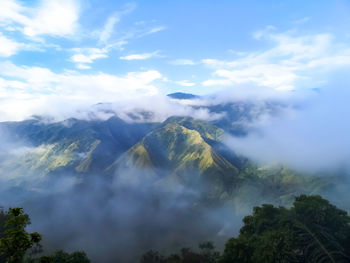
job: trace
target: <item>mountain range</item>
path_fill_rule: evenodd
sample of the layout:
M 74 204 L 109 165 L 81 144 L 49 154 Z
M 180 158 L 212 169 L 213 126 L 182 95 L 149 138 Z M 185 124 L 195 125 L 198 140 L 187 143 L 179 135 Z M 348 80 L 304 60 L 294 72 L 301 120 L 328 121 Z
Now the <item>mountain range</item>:
M 247 187 L 254 193 L 263 193 L 265 198 L 277 200 L 292 200 L 292 196 L 297 193 L 314 193 L 328 186 L 325 177 L 305 176 L 282 166 L 260 167 L 246 157 L 238 155 L 224 144 L 226 134 L 243 137 L 248 131 L 243 121 L 254 117 L 254 105 L 241 103 L 230 103 L 223 105 L 214 105 L 204 106 L 211 112 L 219 113 L 224 116 L 217 120 L 205 121 L 186 116 L 173 116 L 162 122 L 127 122 L 115 115 L 105 120 L 81 120 L 72 118 L 59 122 L 48 122 L 38 117 L 25 121 L 0 123 L 1 134 L 13 143 L 6 149 L 2 149 L 0 156 L 0 172 L 13 180 L 27 174 L 48 178 L 65 173 L 83 180 L 86 175 L 103 176 L 110 178 L 133 168 L 145 171 L 155 185 L 181 186 L 199 190 L 205 199 L 220 201 L 234 200 L 238 196 L 245 199 L 250 197 L 245 194 Z M 177 100 L 200 98 L 191 94 L 176 93 L 168 96 Z M 270 111 L 276 110 L 277 105 L 263 105 Z

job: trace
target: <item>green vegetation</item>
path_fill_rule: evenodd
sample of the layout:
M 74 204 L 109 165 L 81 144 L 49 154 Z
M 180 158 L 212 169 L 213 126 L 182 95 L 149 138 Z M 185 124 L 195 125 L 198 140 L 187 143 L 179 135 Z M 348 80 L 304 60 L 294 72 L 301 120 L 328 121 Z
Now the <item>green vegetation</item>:
M 114 177 L 117 169 L 122 170 L 128 168 L 146 170 L 155 185 L 165 185 L 187 187 L 203 193 L 204 199 L 211 203 L 232 202 L 236 207 L 242 204 L 251 206 L 257 205 L 257 201 L 262 195 L 265 202 L 283 205 L 291 205 L 294 196 L 302 194 L 318 194 L 330 186 L 335 179 L 329 176 L 309 175 L 301 174 L 280 166 L 272 167 L 258 167 L 245 158 L 236 154 L 223 143 L 224 133 L 223 127 L 201 120 L 197 120 L 190 117 L 184 117 L 174 116 L 161 123 L 152 124 L 140 123 L 128 123 L 118 118 L 113 117 L 105 121 L 87 121 L 72 119 L 62 122 L 45 124 L 34 120 L 15 123 L 2 123 L 1 125 L 17 138 L 24 138 L 30 142 L 30 147 L 19 148 L 0 159 L 0 166 L 3 172 L 14 178 L 29 175 L 45 177 L 67 174 L 83 179 L 85 175 L 94 174 L 100 174 Z
M 335 176 L 313 174 L 309 175 L 298 173 L 280 165 L 260 167 L 229 149 L 223 144 L 224 131 L 213 124 L 187 117 L 171 117 L 161 124 L 130 124 L 116 118 L 112 118 L 106 121 L 93 121 L 69 120 L 63 123 L 44 124 L 36 121 L 6 124 L 10 132 L 31 142 L 30 147 L 19 148 L 0 159 L 0 165 L 4 174 L 8 172 L 9 177 L 15 178 L 23 174 L 46 176 L 50 179 L 61 174 L 78 175 L 83 183 L 85 174 L 107 174 L 108 179 L 114 176 L 117 168 L 137 167 L 146 172 L 153 186 L 160 187 L 167 185 L 175 189 L 179 185 L 197 192 L 199 197 L 195 207 L 225 206 L 246 214 L 246 207 L 252 207 L 263 202 L 290 207 L 295 197 L 304 194 L 318 194 L 331 189 Z M 340 211 L 331 208 L 321 199 L 313 197 L 298 198 L 291 209 L 266 205 L 255 208 L 252 216 L 245 219 L 243 227 L 239 236 L 228 241 L 224 252 L 220 255 L 209 245 L 197 252 L 185 249 L 170 258 L 161 256 L 158 252 L 150 251 L 143 260 L 148 263 L 153 258 L 157 262 L 196 262 L 194 258 L 201 259 L 201 262 L 279 262 L 317 262 L 322 259 L 326 262 L 346 262 L 348 256 L 345 251 L 349 250 L 347 227 L 338 230 L 347 238 L 341 239 L 334 229 L 343 224 L 339 223 L 330 230 L 331 222 L 320 222 L 319 218 L 309 218 L 301 214 L 298 204 L 308 203 L 315 206 L 311 213 L 320 216 L 329 208 L 331 212 L 326 215 L 334 222 L 338 222 L 330 216 Z M 81 262 L 85 262 L 86 255 L 75 252 L 71 254 L 61 251 L 52 255 L 34 259 L 30 262 L 72 262 L 73 258 L 81 255 Z M 23 239 L 22 254 L 27 255 L 30 247 L 36 244 L 29 234 L 21 232 L 27 240 Z M 2 212 L 0 219 L 1 227 L 9 219 L 10 214 Z M 0 262 L 7 260 L 9 252 L 3 252 Z M 9 238 L 3 228 L 0 232 L 0 238 Z M 343 218 L 348 218 L 346 213 Z
M 70 254 L 60 250 L 48 256 L 44 256 L 36 260 L 33 260 L 32 263 L 89 263 L 90 261 L 84 252 L 81 251 L 77 251 Z
M 160 183 L 171 184 L 177 183 L 198 189 L 206 189 L 206 195 L 213 199 L 218 199 L 228 191 L 233 184 L 238 175 L 238 169 L 214 150 L 210 144 L 211 138 L 218 138 L 221 130 L 212 125 L 203 123 L 189 118 L 170 118 L 163 125 L 147 134 L 142 140 L 131 148 L 116 161 L 109 169 L 113 171 L 119 167 L 130 167 L 147 168 L 154 171 L 154 178 L 157 179 L 157 171 L 161 170 L 158 176 L 163 181 Z M 165 170 L 170 172 L 166 177 L 162 176 Z M 197 129 L 191 129 L 187 127 L 194 127 Z
M 158 167 L 166 166 L 173 169 L 176 172 L 196 169 L 198 171 L 205 172 L 209 169 L 215 167 L 219 175 L 224 170 L 229 170 L 233 173 L 237 173 L 237 169 L 233 165 L 217 154 L 207 142 L 206 139 L 215 137 L 216 139 L 222 135 L 222 130 L 212 125 L 203 122 L 195 121 L 189 118 L 169 118 L 161 127 L 153 131 L 146 136 L 137 144 L 128 151 L 126 155 L 134 159 L 134 163 L 140 163 L 144 165 L 148 164 L 149 166 Z M 148 160 L 139 160 L 145 158 Z M 142 147 L 142 152 L 139 151 Z
M 5 227 L 4 236 L 0 240 L 0 253 L 7 258 L 6 263 L 18 263 L 22 261 L 27 250 L 39 243 L 41 239 L 41 235 L 35 232 L 30 234 L 25 231 L 25 227 L 30 224 L 30 220 L 28 215 L 24 213 L 22 208 L 13 208 L 9 210 L 8 219 L 3 226 Z
M 290 209 L 268 205 L 254 208 L 253 215 L 245 217 L 243 221 L 245 225 L 241 228 L 239 237 L 230 239 L 227 243 L 220 262 L 349 262 L 350 258 L 349 252 L 350 250 L 350 218 L 345 211 L 340 210 L 326 200 L 318 196 L 310 196 L 302 195 L 295 198 L 295 201 Z
M 317 263 L 324 262 L 334 262 L 332 263 L 350 262 L 350 218 L 346 212 L 339 209 L 320 196 L 316 195 L 310 196 L 302 195 L 295 198 L 292 208 L 278 207 L 267 204 L 258 207 L 254 207 L 252 215 L 246 216 L 243 220 L 244 224 L 238 237 L 229 239 L 222 254 L 214 251 L 214 246 L 210 243 L 206 243 L 204 254 L 202 245 L 199 252 L 193 252 L 188 249 L 184 249 L 178 254 L 172 255 L 165 257 L 154 251 L 149 251 L 142 256 L 140 262 L 145 263 L 183 263 L 187 262 L 196 263 L 209 263 L 213 262 L 224 263 L 265 263 L 278 262 L 282 263 L 297 262 L 313 262 Z
M 140 263 L 263 263 L 278 262 L 282 263 L 299 262 L 317 263 L 322 262 L 343 263 L 350 262 L 350 217 L 346 212 L 331 204 L 320 196 L 316 195 L 299 195 L 290 208 L 278 207 L 268 204 L 253 208 L 253 214 L 245 217 L 243 221 L 243 225 L 238 236 L 228 240 L 222 253 L 218 252 L 211 242 L 200 243 L 198 249 L 194 251 L 188 248 L 184 248 L 178 253 L 165 256 L 154 250 L 147 251 L 140 259 Z M 23 208 L 12 208 L 7 212 L 1 211 L 0 216 L 0 251 L 1 255 L 0 262 L 9 263 L 90 263 L 89 259 L 84 252 L 80 251 L 69 253 L 60 250 L 50 255 L 32 258 L 33 252 L 42 253 L 40 245 L 41 235 L 37 233 L 27 233 L 25 229 L 30 222 L 29 216 L 23 212 Z M 34 247 L 36 251 L 29 253 Z
M 5 130 L 11 137 L 15 141 L 20 143 L 21 147 L 14 149 L 8 149 L 7 154 L 0 156 L 0 166 L 4 172 L 12 176 L 20 176 L 24 174 L 30 174 L 44 176 L 51 174 L 56 174 L 62 171 L 68 171 L 72 174 L 91 173 L 96 171 L 101 172 L 113 163 L 118 157 L 129 149 L 144 137 L 150 130 L 154 124 L 144 123 L 128 123 L 116 117 L 113 117 L 105 121 L 89 121 L 73 119 L 68 119 L 64 121 L 55 123 L 47 123 L 36 119 L 19 122 L 4 122 L 0 123 L 0 128 Z
M 223 139 L 224 135 L 224 130 L 221 129 L 216 126 L 204 121 L 196 120 L 192 118 L 188 117 L 169 117 L 163 124 L 163 126 L 168 124 L 169 123 L 176 123 L 188 129 L 198 131 L 203 138 L 208 141 L 212 140 L 213 141 L 219 141 Z
M 188 248 L 181 249 L 180 253 L 176 254 L 172 254 L 166 257 L 160 254 L 159 252 L 151 250 L 145 253 L 140 259 L 140 263 L 198 263 L 214 263 L 218 261 L 220 253 L 216 251 L 214 245 L 210 242 L 204 242 L 199 244 L 199 252 L 195 252 Z
M 63 251 L 58 251 L 51 255 L 38 258 L 32 258 L 28 253 L 30 249 L 33 249 L 32 254 L 43 252 L 41 250 L 40 242 L 42 238 L 40 234 L 36 232 L 32 233 L 26 233 L 25 227 L 31 223 L 28 214 L 25 214 L 22 208 L 10 208 L 8 212 L 1 211 L 0 216 L 1 229 L 0 230 L 0 262 L 3 263 L 66 263 L 88 263 L 90 262 L 85 253 L 81 251 L 77 251 L 70 254 Z

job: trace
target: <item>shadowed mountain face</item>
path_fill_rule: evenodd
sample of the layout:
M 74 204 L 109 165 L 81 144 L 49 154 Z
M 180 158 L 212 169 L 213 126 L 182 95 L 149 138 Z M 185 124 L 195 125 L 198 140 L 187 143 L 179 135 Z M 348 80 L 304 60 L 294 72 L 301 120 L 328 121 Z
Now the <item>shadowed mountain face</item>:
M 119 158 L 116 161 L 109 169 L 114 170 L 121 168 L 135 167 L 146 168 L 153 171 L 154 175 L 162 182 L 175 183 L 179 183 L 188 186 L 200 188 L 200 186 L 204 187 L 207 195 L 214 195 L 218 197 L 222 195 L 227 195 L 227 191 L 231 191 L 235 180 L 238 180 L 238 170 L 235 166 L 214 150 L 211 145 L 215 145 L 223 136 L 223 131 L 215 126 L 201 121 L 197 121 L 191 118 L 175 117 L 168 119 L 157 128 L 150 132 L 140 141 Z M 163 171 L 171 171 L 167 178 L 162 177 Z
M 21 122 L 6 122 L 0 124 L 2 135 L 9 137 L 13 142 L 10 148 L 4 149 L 0 155 L 0 172 L 12 179 L 28 173 L 42 176 L 60 174 L 82 175 L 87 174 L 108 175 L 113 176 L 122 173 L 127 169 L 133 168 L 146 170 L 157 184 L 174 184 L 203 189 L 207 196 L 213 196 L 217 199 L 228 198 L 241 182 L 247 182 L 257 184 L 261 181 L 269 185 L 275 183 L 269 175 L 275 175 L 275 170 L 258 170 L 245 158 L 237 155 L 222 143 L 225 134 L 224 130 L 215 125 L 188 117 L 170 117 L 162 123 L 128 123 L 117 117 L 113 117 L 104 121 L 100 120 L 90 121 L 71 119 L 56 123 L 46 123 L 39 120 L 29 120 Z M 303 179 L 294 179 L 296 185 L 303 185 Z M 288 181 L 282 185 L 288 185 Z
M 11 140 L 21 145 L 20 152 L 13 152 L 11 155 L 11 149 L 7 150 L 7 155 L 3 157 L 11 166 L 19 168 L 25 168 L 36 173 L 46 174 L 58 171 L 64 171 L 73 173 L 90 172 L 101 172 L 113 162 L 117 156 L 118 157 L 143 137 L 146 133 L 150 131 L 153 125 L 145 123 L 128 123 L 116 117 L 103 121 L 88 121 L 72 119 L 57 123 L 46 123 L 36 120 L 30 120 L 22 122 L 13 122 L 1 123 L 0 126 L 2 133 L 7 135 Z
M 199 98 L 199 96 L 187 93 L 177 92 L 176 93 L 172 93 L 167 95 L 169 97 L 175 99 L 194 99 Z
M 44 172 L 52 172 L 58 169 L 70 169 L 76 172 L 102 172 L 118 159 L 122 154 L 124 159 L 130 155 L 133 163 L 141 167 L 146 166 L 164 169 L 170 169 L 175 172 L 194 171 L 207 172 L 214 167 L 221 174 L 229 168 L 237 174 L 237 169 L 230 163 L 213 150 L 212 146 L 220 142 L 224 135 L 223 130 L 211 124 L 185 117 L 171 117 L 161 124 L 137 123 L 128 123 L 116 117 L 103 121 L 88 121 L 72 119 L 57 123 L 44 123 L 37 120 L 30 120 L 22 122 L 0 123 L 3 133 L 10 135 L 13 141 L 21 142 L 26 146 L 21 157 L 26 160 L 25 164 L 31 169 L 38 169 Z
M 113 117 L 107 120 L 89 121 L 70 119 L 63 122 L 49 123 L 40 120 L 0 123 L 0 135 L 7 144 L 0 144 L 0 199 L 4 205 L 24 207 L 33 218 L 33 228 L 44 235 L 43 245 L 47 249 L 85 250 L 95 262 L 137 262 L 141 253 L 149 249 L 179 249 L 178 244 L 193 246 L 201 240 L 211 240 L 218 242 L 225 240 L 236 230 L 243 215 L 250 212 L 252 207 L 263 203 L 288 204 L 300 193 L 316 193 L 328 187 L 332 179 L 304 176 L 283 167 L 259 167 L 248 159 L 236 154 L 225 145 L 226 128 L 212 123 L 187 117 L 171 117 L 161 123 L 128 123 L 117 117 Z M 95 242 L 102 239 L 106 242 Z

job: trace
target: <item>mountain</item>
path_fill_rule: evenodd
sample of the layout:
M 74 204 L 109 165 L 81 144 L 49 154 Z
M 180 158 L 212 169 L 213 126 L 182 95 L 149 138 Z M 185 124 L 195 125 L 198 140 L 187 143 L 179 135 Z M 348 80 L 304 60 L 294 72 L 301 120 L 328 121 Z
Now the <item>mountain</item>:
M 164 181 L 172 180 L 187 186 L 193 186 L 196 184 L 205 184 L 206 191 L 210 195 L 221 195 L 231 191 L 235 180 L 238 180 L 239 171 L 235 166 L 214 150 L 211 145 L 222 138 L 224 132 L 220 129 L 212 125 L 205 122 L 186 117 L 172 117 L 163 122 L 160 126 L 149 133 L 141 140 L 120 157 L 115 162 L 109 169 L 114 170 L 119 168 L 134 167 L 153 169 L 155 174 L 160 173 L 160 178 Z M 164 174 L 168 175 L 165 178 Z
M 71 119 L 62 122 L 52 123 L 46 123 L 36 119 L 19 122 L 5 122 L 0 124 L 1 133 L 7 134 L 11 141 L 22 146 L 13 153 L 10 148 L 0 159 L 1 163 L 0 168 L 8 167 L 12 169 L 16 170 L 20 173 L 22 168 L 32 172 L 44 175 L 57 171 L 67 171 L 72 173 L 79 172 L 101 172 L 112 163 L 115 158 L 123 153 L 144 136 L 152 128 L 153 124 L 143 123 L 128 123 L 115 116 L 105 121 L 98 120 L 94 121 Z M 22 151 L 20 155 L 18 151 Z
M 1 145 L 0 158 L 0 173 L 12 179 L 19 178 L 24 175 L 28 176 L 55 177 L 62 175 L 83 178 L 88 175 L 97 176 L 105 175 L 109 178 L 117 178 L 122 175 L 127 176 L 130 181 L 137 175 L 150 178 L 152 184 L 161 187 L 165 185 L 169 188 L 183 187 L 198 191 L 209 200 L 231 200 L 235 203 L 242 203 L 256 202 L 261 195 L 269 200 L 290 200 L 292 195 L 302 193 L 316 193 L 327 186 L 330 178 L 314 176 L 306 176 L 287 169 L 271 167 L 261 168 L 245 157 L 238 155 L 224 144 L 224 140 L 226 132 L 225 126 L 215 125 L 211 122 L 194 119 L 190 117 L 171 117 L 161 123 L 134 122 L 130 123 L 115 116 L 105 120 L 87 120 L 69 119 L 62 122 L 46 122 L 41 119 L 35 119 L 18 122 L 6 122 L 0 123 L 1 134 L 7 143 Z
M 169 97 L 175 99 L 185 100 L 200 98 L 199 96 L 192 94 L 188 93 L 176 92 L 177 93 L 173 93 L 166 95 Z
M 296 195 L 325 193 L 334 194 L 336 188 L 331 189 L 330 185 L 343 185 L 329 176 L 309 175 L 298 173 L 282 165 L 262 167 L 253 161 L 236 153 L 224 144 L 227 133 L 245 135 L 239 126 L 255 116 L 253 108 L 236 104 L 224 104 L 204 108 L 224 115 L 221 119 L 208 121 L 195 119 L 187 116 L 173 116 L 160 123 L 147 122 L 147 111 L 134 112 L 129 122 L 114 116 L 106 120 L 85 120 L 71 119 L 55 122 L 39 118 L 18 122 L 0 122 L 0 169 L 0 198 L 3 205 L 23 207 L 37 218 L 32 222 L 41 222 L 42 229 L 32 226 L 45 235 L 48 247 L 54 249 L 79 244 L 83 240 L 107 240 L 101 244 L 91 243 L 92 247 L 87 246 L 87 251 L 98 251 L 109 256 L 111 251 L 118 251 L 118 256 L 130 247 L 135 255 L 135 244 L 145 250 L 154 245 L 166 248 L 171 248 L 186 241 L 186 245 L 203 240 L 218 240 L 234 232 L 242 217 L 251 211 L 252 207 L 266 203 L 278 205 L 290 205 Z M 56 222 L 58 231 L 53 231 L 52 222 Z M 343 184 L 345 194 L 348 184 Z M 105 247 L 108 242 L 111 246 Z
M 275 116 L 281 113 L 286 106 L 282 103 L 274 101 L 245 101 L 237 100 L 234 102 L 227 102 L 222 98 L 218 98 L 214 96 L 200 96 L 188 93 L 177 92 L 166 95 L 171 98 L 178 100 L 189 100 L 188 104 L 195 110 L 204 110 L 210 113 L 211 116 L 218 116 L 209 122 L 212 124 L 235 136 L 246 136 L 252 128 L 252 124 L 259 121 L 260 118 L 264 118 L 267 116 Z M 191 99 L 196 99 L 201 101 L 199 106 L 197 102 L 191 105 Z

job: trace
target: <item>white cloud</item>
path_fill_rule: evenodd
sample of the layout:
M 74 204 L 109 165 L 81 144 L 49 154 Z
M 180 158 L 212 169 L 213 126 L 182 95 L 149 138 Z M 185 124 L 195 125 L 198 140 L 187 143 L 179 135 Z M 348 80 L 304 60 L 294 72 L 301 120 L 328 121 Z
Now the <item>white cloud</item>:
M 31 37 L 35 37 L 41 35 L 47 35 L 63 37 L 64 36 L 73 35 L 77 28 L 77 23 L 79 16 L 79 6 L 77 1 L 73 0 L 62 0 L 58 1 L 54 0 L 45 0 L 40 1 L 38 6 L 33 8 L 26 7 L 20 4 L 20 2 L 13 0 L 3 0 L 1 4 L 0 21 L 1 25 L 6 26 L 12 30 L 15 29 L 19 30 L 24 34 Z
M 238 153 L 240 153 L 258 162 L 262 165 L 279 163 L 286 165 L 291 168 L 309 172 L 328 172 L 331 170 L 348 167 L 350 152 L 350 139 L 349 135 L 350 129 L 350 123 L 346 121 L 350 113 L 350 109 L 348 99 L 350 97 L 349 82 L 347 74 L 335 74 L 328 84 L 327 87 L 297 103 L 303 107 L 293 108 L 286 108 L 284 112 L 274 116 L 267 121 L 254 123 L 254 129 L 248 136 L 239 138 L 232 138 L 227 141 L 230 146 Z
M 159 32 L 164 30 L 167 28 L 164 26 L 157 26 L 159 27 L 155 27 L 147 31 L 146 34 L 151 34 Z
M 152 34 L 165 30 L 167 28 L 164 26 L 157 26 L 155 27 L 154 27 L 150 29 L 148 29 L 139 34 L 137 37 L 142 37 Z
M 133 113 L 134 116 L 140 114 L 139 118 L 143 118 L 142 112 L 146 111 L 154 113 L 151 117 L 153 121 L 163 121 L 174 114 L 193 116 L 195 118 L 208 120 L 220 118 L 220 114 L 213 114 L 202 108 L 196 109 L 188 105 L 182 105 L 161 93 L 155 84 L 156 81 L 161 81 L 163 77 L 158 71 L 152 70 L 140 72 L 131 72 L 121 76 L 101 73 L 91 74 L 83 74 L 72 71 L 59 74 L 45 68 L 35 67 L 20 67 L 8 62 L 2 62 L 0 66 L 0 121 L 17 120 L 22 120 L 36 114 L 48 116 L 57 121 L 73 117 L 87 119 L 91 118 L 90 113 L 94 114 L 93 118 L 107 118 L 112 115 L 103 110 L 115 112 L 119 117 L 131 121 L 129 113 Z
M 168 62 L 173 65 L 195 65 L 195 62 L 189 59 L 178 59 Z
M 136 8 L 136 5 L 134 3 L 130 3 L 125 6 L 124 10 L 115 13 L 108 18 L 100 34 L 99 39 L 99 43 L 106 43 L 110 38 L 114 30 L 115 25 L 119 22 L 122 16 L 131 12 Z
M 1 0 L 0 17 L 0 23 L 3 25 L 8 25 L 13 23 L 14 22 L 22 24 L 24 24 L 28 22 L 28 18 L 21 13 L 25 12 L 28 9 L 20 5 L 18 1 L 12 0 L 3 0 L 2 2 Z
M 82 54 L 76 54 L 71 57 L 72 61 L 80 63 L 92 63 L 93 61 L 89 56 Z
M 313 35 L 295 36 L 295 32 L 287 32 L 279 34 L 270 32 L 275 28 L 270 27 L 255 34 L 255 38 L 261 40 L 265 39 L 273 44 L 272 47 L 264 51 L 249 53 L 239 58 L 232 61 L 225 61 L 213 59 L 205 59 L 201 62 L 207 66 L 214 69 L 213 77 L 201 83 L 205 86 L 231 86 L 239 84 L 251 84 L 257 86 L 268 87 L 277 90 L 293 90 L 297 88 L 313 88 L 326 79 L 324 74 L 340 67 L 350 66 L 350 48 L 346 45 L 335 42 L 330 34 L 319 34 Z
M 25 35 L 31 36 L 35 36 L 45 34 L 56 36 L 63 36 L 70 35 L 74 34 L 77 26 L 77 22 L 79 15 L 79 8 L 77 2 L 73 0 L 62 0 L 58 1 L 54 0 L 48 0 L 40 2 L 42 3 L 35 12 L 35 14 L 33 18 L 29 20 L 29 23 L 26 23 L 23 31 Z
M 108 54 L 108 50 L 105 48 L 101 49 L 97 48 L 76 48 L 72 50 L 77 53 L 71 57 L 71 61 L 77 63 L 77 68 L 82 69 L 87 69 L 91 67 L 87 65 L 85 64 L 90 64 L 94 62 L 94 60 L 108 57 L 107 52 Z
M 115 24 L 119 22 L 120 20 L 120 19 L 119 15 L 115 14 L 116 15 L 111 16 L 108 18 L 106 23 L 101 33 L 100 32 L 99 42 L 105 43 L 111 36 L 112 33 L 114 29 Z
M 162 76 L 158 71 L 152 70 L 141 72 L 131 72 L 123 76 L 118 76 L 104 73 L 90 74 L 82 74 L 75 72 L 55 73 L 46 68 L 36 67 L 20 67 L 15 65 L 10 62 L 0 63 L 0 73 L 2 77 L 0 80 L 0 99 L 2 106 L 0 110 L 1 120 L 23 119 L 33 114 L 51 114 L 56 117 L 59 113 L 64 118 L 80 107 L 87 107 L 100 102 L 115 102 L 144 97 L 153 96 L 159 93 L 158 89 L 153 83 L 154 81 L 162 78 Z
M 191 87 L 196 85 L 196 84 L 187 80 L 181 80 L 183 81 L 178 81 L 174 82 L 177 83 L 179 85 L 187 87 Z
M 257 39 L 258 40 L 265 36 L 270 34 L 273 31 L 277 29 L 274 26 L 270 25 L 268 27 L 267 25 L 264 29 L 256 31 L 252 34 L 253 38 Z
M 17 53 L 20 49 L 20 48 L 24 46 L 24 44 L 19 43 L 6 37 L 2 34 L 0 32 L 0 57 L 8 57 L 13 55 Z
M 84 64 L 78 64 L 75 66 L 79 69 L 85 70 L 86 69 L 90 69 L 91 67 L 91 66 Z
M 157 51 L 150 53 L 134 54 L 129 55 L 120 57 L 121 60 L 142 60 L 149 59 L 158 55 L 159 51 Z

